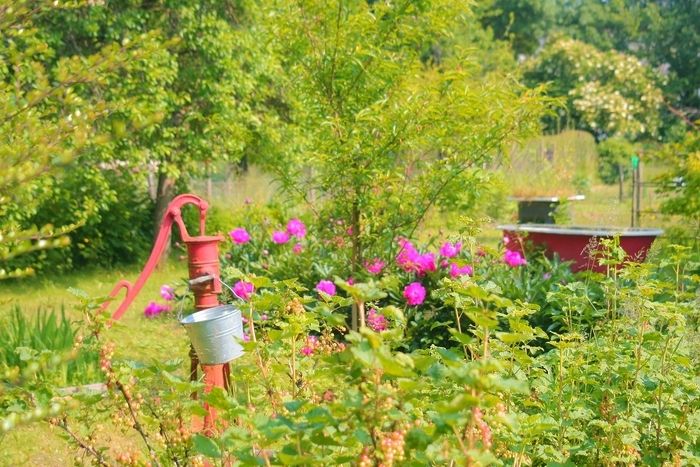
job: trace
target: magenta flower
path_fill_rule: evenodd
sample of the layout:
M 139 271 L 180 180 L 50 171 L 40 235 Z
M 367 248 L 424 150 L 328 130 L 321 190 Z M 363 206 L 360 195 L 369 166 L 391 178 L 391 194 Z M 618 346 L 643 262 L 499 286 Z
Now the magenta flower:
M 370 328 L 376 332 L 380 332 L 387 329 L 387 320 L 385 316 L 379 313 L 378 313 L 376 309 L 370 309 L 368 313 L 366 321 L 369 328 Z
M 250 236 L 246 229 L 242 227 L 238 227 L 229 232 L 229 235 L 232 241 L 237 244 L 244 244 L 250 242 Z
M 243 339 L 242 337 L 243 342 L 250 342 L 250 337 L 244 330 L 243 333 Z
M 445 242 L 440 249 L 440 255 L 445 258 L 451 258 L 457 255 L 461 252 L 462 244 L 461 242 L 455 243 Z
M 405 272 L 415 272 L 421 276 L 428 272 L 436 270 L 436 264 L 435 255 L 432 253 L 428 253 L 422 254 L 415 248 L 411 242 L 405 239 L 399 239 L 398 243 L 400 244 L 401 248 L 396 258 L 397 263 Z
M 471 276 L 473 273 L 473 269 L 471 265 L 467 265 L 460 267 L 455 263 L 451 263 L 450 268 L 450 276 L 454 278 L 464 275 Z
M 374 258 L 371 262 L 366 262 L 365 265 L 366 269 L 370 274 L 375 275 L 380 274 L 385 266 L 385 262 L 378 258 Z
M 254 284 L 244 281 L 239 281 L 234 284 L 233 289 L 234 293 L 240 298 L 247 301 L 254 292 Z
M 277 244 L 284 244 L 288 242 L 290 238 L 290 237 L 288 233 L 284 231 L 274 231 L 272 235 L 272 241 Z
M 302 221 L 296 218 L 288 220 L 287 227 L 287 233 L 292 236 L 299 238 L 303 238 L 306 234 L 306 227 Z
M 418 275 L 423 275 L 427 272 L 436 271 L 436 261 L 434 253 L 426 253 L 418 256 L 417 259 L 417 271 Z
M 292 251 L 293 253 L 298 255 L 299 254 L 303 251 L 303 247 L 301 243 L 297 243 L 293 246 Z
M 336 293 L 336 287 L 334 283 L 328 280 L 320 280 L 316 286 L 316 291 L 324 293 L 330 296 L 334 296 Z
M 174 289 L 168 285 L 162 285 L 160 289 L 160 294 L 163 299 L 167 301 L 172 301 L 175 297 Z
M 318 337 L 313 335 L 309 335 L 306 341 L 306 345 L 301 348 L 300 351 L 303 355 L 308 356 L 312 355 L 318 346 Z
M 403 294 L 406 300 L 408 305 L 415 306 L 422 304 L 424 302 L 426 295 L 426 290 L 420 282 L 413 282 L 405 287 Z
M 503 261 L 511 267 L 516 267 L 527 264 L 527 262 L 523 256 L 517 251 L 507 250 L 504 252 Z
M 153 318 L 161 313 L 169 310 L 170 308 L 169 306 L 161 304 L 152 301 L 144 308 L 144 315 L 149 318 Z
M 355 283 L 355 281 L 353 277 L 349 277 L 346 281 L 348 285 L 354 285 Z

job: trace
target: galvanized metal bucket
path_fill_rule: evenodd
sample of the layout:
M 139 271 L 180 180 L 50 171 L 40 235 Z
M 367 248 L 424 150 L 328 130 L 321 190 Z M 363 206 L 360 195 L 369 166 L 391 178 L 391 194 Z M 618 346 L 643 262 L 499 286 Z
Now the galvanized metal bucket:
M 241 311 L 232 305 L 222 305 L 199 311 L 180 319 L 180 323 L 185 327 L 201 363 L 206 364 L 223 364 L 243 355 L 243 350 L 237 339 L 243 339 L 243 332 Z

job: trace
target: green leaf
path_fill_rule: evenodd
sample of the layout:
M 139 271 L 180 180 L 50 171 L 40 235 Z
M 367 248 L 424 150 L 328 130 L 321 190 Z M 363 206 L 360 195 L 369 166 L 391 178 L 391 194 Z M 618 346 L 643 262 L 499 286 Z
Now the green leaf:
M 198 433 L 193 436 L 193 442 L 195 450 L 199 453 L 207 457 L 214 458 L 221 458 L 222 455 L 219 447 L 214 440 Z

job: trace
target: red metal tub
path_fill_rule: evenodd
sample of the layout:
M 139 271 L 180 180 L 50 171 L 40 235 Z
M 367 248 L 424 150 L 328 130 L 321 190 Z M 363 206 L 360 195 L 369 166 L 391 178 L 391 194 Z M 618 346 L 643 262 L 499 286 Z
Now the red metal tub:
M 525 224 L 517 225 L 502 225 L 497 227 L 504 231 L 504 236 L 507 240 L 506 249 L 522 252 L 524 244 L 531 243 L 536 246 L 543 246 L 549 254 L 557 253 L 562 261 L 572 261 L 572 271 L 580 271 L 586 269 L 605 273 L 605 266 L 599 266 L 594 253 L 599 239 L 619 236 L 622 249 L 627 253 L 628 261 L 643 262 L 655 238 L 662 234 L 664 230 L 649 228 L 612 228 L 574 227 L 551 225 Z

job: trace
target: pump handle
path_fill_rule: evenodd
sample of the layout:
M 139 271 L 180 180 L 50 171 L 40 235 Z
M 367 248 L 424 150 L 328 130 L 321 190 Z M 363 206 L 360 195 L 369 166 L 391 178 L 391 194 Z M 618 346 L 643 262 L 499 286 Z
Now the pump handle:
M 179 228 L 182 240 L 186 242 L 192 239 L 187 230 L 181 215 L 181 208 L 189 203 L 198 207 L 200 215 L 199 230 L 199 235 L 204 237 L 206 214 L 209 206 L 207 202 L 194 194 L 183 194 L 174 198 L 168 206 L 164 216 L 153 248 L 146 264 L 134 284 L 122 279 L 117 283 L 109 294 L 110 300 L 104 302 L 101 306 L 102 311 L 106 310 L 111 302 L 121 289 L 126 289 L 126 295 L 112 316 L 112 320 L 118 320 L 134 300 L 157 265 L 170 239 L 172 225 L 174 221 Z

